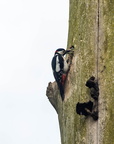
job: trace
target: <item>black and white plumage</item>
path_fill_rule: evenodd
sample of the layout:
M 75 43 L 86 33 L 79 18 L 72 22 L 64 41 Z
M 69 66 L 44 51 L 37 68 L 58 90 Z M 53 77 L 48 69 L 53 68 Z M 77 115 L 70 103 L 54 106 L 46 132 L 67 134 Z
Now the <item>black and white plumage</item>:
M 66 50 L 62 48 L 60 48 L 56 50 L 55 53 L 55 54 L 52 60 L 52 68 L 54 77 L 58 85 L 60 92 L 60 94 L 63 101 L 64 99 L 64 86 L 68 70 L 69 70 L 69 65 L 64 58 L 64 55 L 69 52 L 70 52 L 70 50 Z

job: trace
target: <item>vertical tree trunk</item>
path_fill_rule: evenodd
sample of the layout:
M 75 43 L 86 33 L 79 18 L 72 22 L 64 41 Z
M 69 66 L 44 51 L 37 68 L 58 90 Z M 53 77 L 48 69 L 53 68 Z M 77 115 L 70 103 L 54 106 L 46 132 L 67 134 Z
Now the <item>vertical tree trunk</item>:
M 65 99 L 62 103 L 56 83 L 50 83 L 47 90 L 47 95 L 50 101 L 56 110 L 58 114 L 61 136 L 61 143 L 64 144 L 114 144 L 114 108 L 113 110 L 114 102 L 114 0 L 70 0 L 70 9 L 69 24 L 68 47 L 74 44 L 75 50 L 70 69 L 66 83 L 65 90 Z M 76 114 L 76 102 L 85 102 L 91 99 L 89 89 L 85 85 L 88 78 L 93 75 L 98 79 L 99 87 L 99 91 L 100 93 L 98 103 L 99 115 L 99 119 L 96 121 L 93 120 L 92 117 L 87 117 L 81 116 Z

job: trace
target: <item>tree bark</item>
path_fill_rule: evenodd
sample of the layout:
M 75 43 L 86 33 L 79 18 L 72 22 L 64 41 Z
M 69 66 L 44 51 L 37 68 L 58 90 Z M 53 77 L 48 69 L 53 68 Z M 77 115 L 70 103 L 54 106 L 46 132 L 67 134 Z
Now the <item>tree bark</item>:
M 56 83 L 50 83 L 47 90 L 47 95 L 50 101 L 54 107 L 58 114 L 59 126 L 60 124 L 61 142 L 63 144 L 114 144 L 114 108 L 113 110 L 114 102 L 114 0 L 70 0 L 69 28 L 68 43 L 68 48 L 73 44 L 75 48 L 71 66 L 68 75 L 65 87 L 65 99 L 63 103 L 62 101 Z M 90 91 L 85 85 L 86 81 L 93 75 L 98 80 L 99 88 L 99 97 L 98 101 L 99 117 L 97 121 L 93 120 L 93 118 L 89 116 L 90 117 L 81 116 L 76 113 L 76 104 L 79 102 L 85 102 L 91 100 Z

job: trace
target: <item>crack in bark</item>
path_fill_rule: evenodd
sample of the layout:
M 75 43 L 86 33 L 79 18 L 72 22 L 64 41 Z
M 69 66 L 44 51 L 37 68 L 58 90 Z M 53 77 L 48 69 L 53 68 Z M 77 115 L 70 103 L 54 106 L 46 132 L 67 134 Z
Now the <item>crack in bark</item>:
M 100 40 L 99 37 L 100 23 L 99 19 L 100 17 L 100 0 L 98 0 L 98 4 L 97 8 L 98 6 L 97 11 L 97 79 L 99 79 L 99 74 L 98 76 L 99 68 L 99 44 Z M 97 126 L 96 126 L 97 128 L 96 135 L 97 133 L 96 142 L 97 140 L 96 144 L 99 144 L 99 121 L 97 121 Z M 97 107 L 98 112 L 99 112 L 99 108 Z M 99 101 L 99 100 L 98 99 L 98 101 Z M 98 115 L 99 115 L 99 114 L 98 113 Z

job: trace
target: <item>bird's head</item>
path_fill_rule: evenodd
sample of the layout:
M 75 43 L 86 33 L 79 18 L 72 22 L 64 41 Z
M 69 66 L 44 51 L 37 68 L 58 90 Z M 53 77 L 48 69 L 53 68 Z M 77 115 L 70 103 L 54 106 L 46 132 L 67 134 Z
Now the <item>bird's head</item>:
M 64 56 L 66 54 L 71 52 L 72 50 L 73 52 L 74 46 L 71 46 L 70 49 L 66 50 L 62 48 L 58 48 L 55 52 L 55 55 L 59 53 L 60 54 Z
M 55 52 L 55 54 L 59 54 L 64 55 L 65 51 L 66 50 L 62 48 L 58 48 Z

